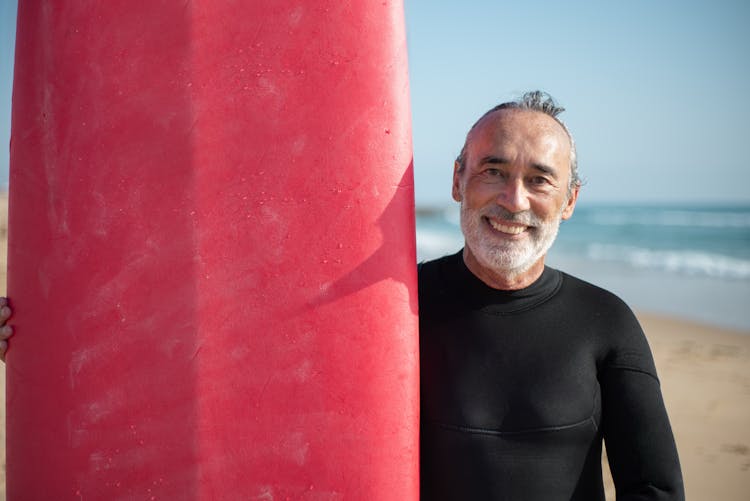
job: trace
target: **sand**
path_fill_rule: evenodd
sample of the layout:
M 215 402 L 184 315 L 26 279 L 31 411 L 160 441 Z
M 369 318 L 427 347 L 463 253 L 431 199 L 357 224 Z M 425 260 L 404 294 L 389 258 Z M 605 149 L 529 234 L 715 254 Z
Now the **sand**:
M 750 495 L 750 381 L 750 333 L 736 332 L 662 316 L 640 313 L 639 317 L 652 347 L 665 400 L 675 436 L 682 466 L 687 499 L 691 501 L 746 501 Z M 608 500 L 615 500 L 611 481 L 607 479 Z
M 710 326 L 649 314 L 638 314 L 651 344 L 680 455 L 685 480 L 687 499 L 691 501 L 745 501 L 750 498 L 750 332 L 735 332 Z M 5 294 L 7 197 L 0 195 L 0 294 Z M 0 405 L 0 457 L 4 461 L 0 479 L 0 499 L 5 499 L 5 407 Z M 5 375 L 3 370 L 0 374 L 0 393 L 4 402 L 5 388 Z M 608 500 L 615 500 L 614 491 L 608 479 Z
M 750 500 L 750 333 L 739 333 L 658 316 L 641 314 L 640 319 L 652 346 L 682 465 L 688 500 Z

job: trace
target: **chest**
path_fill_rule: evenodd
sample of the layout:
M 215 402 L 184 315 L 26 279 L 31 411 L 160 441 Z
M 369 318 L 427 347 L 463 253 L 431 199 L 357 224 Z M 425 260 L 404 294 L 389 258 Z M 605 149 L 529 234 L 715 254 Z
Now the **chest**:
M 597 333 L 581 325 L 574 327 L 567 317 L 554 315 L 547 317 L 524 315 L 499 316 L 476 312 L 461 315 L 439 316 L 421 325 L 420 344 L 422 395 L 422 410 L 426 418 L 458 426 L 506 432 L 555 429 L 594 419 L 597 423 L 600 413 L 600 393 L 597 375 Z

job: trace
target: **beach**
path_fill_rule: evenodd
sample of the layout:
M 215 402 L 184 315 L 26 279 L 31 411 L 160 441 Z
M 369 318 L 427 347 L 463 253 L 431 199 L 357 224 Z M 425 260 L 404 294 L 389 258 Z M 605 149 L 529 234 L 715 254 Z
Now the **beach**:
M 657 316 L 641 314 L 639 318 L 650 341 L 656 362 L 666 404 L 680 455 L 688 500 L 700 501 L 721 500 L 746 500 L 750 491 L 750 378 L 750 333 L 743 333 Z
M 712 325 L 663 315 L 648 314 L 640 311 L 638 315 L 651 344 L 680 455 L 685 479 L 687 498 L 692 501 L 745 501 L 750 493 L 750 384 L 750 331 L 717 327 Z M 0 204 L 0 292 L 5 295 L 7 197 L 1 196 Z M 0 412 L 2 440 L 1 454 L 5 466 L 5 406 Z M 5 469 L 3 466 L 0 487 L 1 498 L 5 499 Z M 4 401 L 5 375 L 3 370 L 0 385 Z M 608 499 L 615 500 L 611 482 L 608 486 Z
M 638 314 L 653 351 L 666 405 L 672 425 L 683 471 L 687 499 L 693 501 L 731 500 L 745 501 L 750 491 L 750 360 L 750 334 L 652 314 Z M 607 500 L 615 500 L 611 480 L 607 479 Z

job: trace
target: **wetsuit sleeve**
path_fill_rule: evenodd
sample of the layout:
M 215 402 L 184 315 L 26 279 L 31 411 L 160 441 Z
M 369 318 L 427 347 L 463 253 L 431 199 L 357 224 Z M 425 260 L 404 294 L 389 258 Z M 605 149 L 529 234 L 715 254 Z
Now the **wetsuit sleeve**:
M 684 501 L 684 489 L 676 447 L 662 396 L 651 353 L 641 328 L 634 317 L 627 320 L 617 335 L 618 342 L 609 355 L 600 373 L 600 381 L 602 396 L 602 424 L 609 462 L 616 488 L 618 501 L 667 500 Z

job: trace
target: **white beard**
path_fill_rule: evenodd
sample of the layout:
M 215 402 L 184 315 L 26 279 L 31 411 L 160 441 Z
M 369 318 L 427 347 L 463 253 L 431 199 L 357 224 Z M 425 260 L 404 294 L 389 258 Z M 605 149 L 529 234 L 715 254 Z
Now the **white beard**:
M 555 240 L 559 230 L 564 205 L 557 217 L 548 221 L 543 221 L 530 211 L 512 213 L 498 206 L 490 209 L 468 209 L 462 200 L 461 205 L 461 226 L 467 245 L 481 266 L 512 279 L 526 272 L 548 252 Z M 508 240 L 498 236 L 485 220 L 483 216 L 493 217 L 507 221 L 512 221 L 534 227 L 529 230 L 528 238 L 518 241 Z

